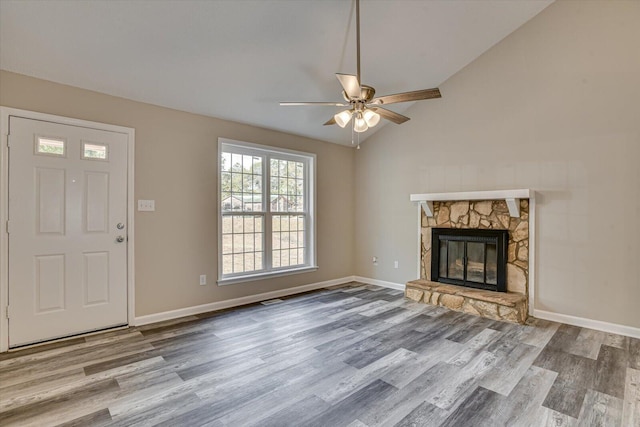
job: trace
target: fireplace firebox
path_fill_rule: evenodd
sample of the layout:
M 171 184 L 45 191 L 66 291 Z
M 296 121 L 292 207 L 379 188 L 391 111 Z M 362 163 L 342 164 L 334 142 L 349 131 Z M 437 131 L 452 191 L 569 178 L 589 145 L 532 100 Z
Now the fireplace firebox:
M 506 272 L 507 252 L 509 236 L 508 230 L 486 229 L 467 229 L 433 228 L 432 235 L 431 280 L 446 283 L 501 292 L 506 292 Z

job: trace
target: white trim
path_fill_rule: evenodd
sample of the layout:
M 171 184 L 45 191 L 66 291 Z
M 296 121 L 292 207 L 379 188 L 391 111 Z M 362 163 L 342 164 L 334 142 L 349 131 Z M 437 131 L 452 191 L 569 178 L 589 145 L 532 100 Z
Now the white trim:
M 248 147 L 252 150 L 260 150 L 266 153 L 273 151 L 289 154 L 298 157 L 307 158 L 311 156 L 316 158 L 316 154 L 302 151 L 295 150 L 262 144 L 255 143 L 238 140 L 231 139 L 223 137 L 218 137 L 218 143 L 221 144 L 233 145 L 241 148 L 244 147 Z M 247 150 L 246 154 L 250 154 L 252 152 Z
M 520 199 L 518 198 L 505 198 L 506 203 L 511 217 L 518 218 L 520 217 Z
M 533 310 L 533 316 L 540 319 L 548 320 L 576 326 L 588 328 L 610 333 L 627 336 L 640 339 L 640 328 L 606 322 L 563 314 L 550 312 L 542 310 Z
M 127 135 L 128 153 L 127 176 L 127 210 L 128 232 L 127 269 L 128 293 L 127 309 L 129 325 L 135 319 L 135 301 L 134 236 L 134 178 L 135 130 L 131 128 L 83 120 L 0 106 L 0 133 L 2 137 L 0 143 L 0 224 L 1 228 L 0 233 L 0 312 L 0 352 L 6 352 L 9 346 L 8 323 L 5 312 L 9 297 L 8 282 L 8 240 L 5 226 L 8 216 L 8 154 L 7 147 L 9 127 L 9 120 L 11 116 L 99 130 L 121 133 Z
M 353 276 L 341 278 L 315 283 L 258 294 L 195 306 L 142 316 L 135 318 L 134 325 L 139 326 L 173 319 L 188 316 L 235 307 L 267 300 L 309 291 L 347 283 L 353 281 Z
M 417 235 L 417 270 L 416 279 L 421 277 L 422 253 L 422 209 L 421 204 L 418 204 L 418 212 Z
M 528 271 L 528 295 L 529 299 L 528 304 L 528 309 L 529 315 L 533 315 L 534 310 L 536 289 L 537 284 L 536 279 L 537 279 L 536 270 L 536 244 L 537 240 L 536 231 L 536 203 L 535 196 L 536 192 L 532 190 L 529 196 L 529 236 Z
M 360 276 L 352 276 L 354 281 L 361 282 L 366 284 L 375 285 L 387 288 L 403 291 L 405 290 L 405 284 L 401 284 L 397 283 L 384 281 L 376 279 L 362 277 Z
M 239 283 L 248 282 L 291 275 L 313 272 L 318 270 L 319 266 L 308 266 L 300 268 L 288 269 L 279 271 L 277 270 L 255 274 L 252 274 L 243 276 L 231 277 L 217 280 L 217 284 L 220 286 L 224 286 Z
M 128 323 L 131 324 L 135 318 L 135 223 L 135 206 L 136 208 L 135 196 L 135 129 L 131 128 L 123 128 L 128 130 L 128 143 L 127 194 L 127 224 L 128 228 L 127 237 L 127 271 L 128 293 Z
M 434 193 L 410 194 L 410 201 L 419 203 L 423 208 L 427 216 L 434 217 L 432 201 L 446 201 L 469 200 L 492 200 L 505 199 L 511 217 L 517 218 L 520 216 L 519 207 L 519 199 L 530 197 L 531 190 L 527 189 L 518 189 L 516 190 L 482 191 L 462 192 Z
M 419 204 L 423 209 L 427 217 L 433 217 L 434 215 L 433 201 L 423 201 L 419 202 Z
M 411 194 L 410 197 L 410 201 L 414 202 L 431 201 L 443 201 L 466 200 L 486 200 L 509 199 L 520 198 L 525 199 L 530 197 L 530 189 L 514 189 L 512 190 L 478 191 L 462 192 L 433 193 Z
M 8 338 L 8 321 L 6 314 L 9 299 L 8 290 L 8 239 L 6 226 L 8 215 L 8 139 L 9 112 L 4 107 L 0 107 L 0 133 L 2 136 L 0 143 L 0 227 L 3 227 L 0 231 L 0 352 L 4 352 L 8 350 L 9 341 Z

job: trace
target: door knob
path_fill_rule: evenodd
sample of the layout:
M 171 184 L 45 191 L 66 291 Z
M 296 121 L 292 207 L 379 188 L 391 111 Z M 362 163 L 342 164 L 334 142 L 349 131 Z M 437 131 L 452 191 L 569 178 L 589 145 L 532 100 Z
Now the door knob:
M 124 242 L 125 239 L 124 236 L 117 236 L 116 240 L 119 244 L 120 243 Z
M 118 227 L 116 228 L 120 230 L 124 229 L 125 225 L 122 223 L 118 223 L 116 227 Z

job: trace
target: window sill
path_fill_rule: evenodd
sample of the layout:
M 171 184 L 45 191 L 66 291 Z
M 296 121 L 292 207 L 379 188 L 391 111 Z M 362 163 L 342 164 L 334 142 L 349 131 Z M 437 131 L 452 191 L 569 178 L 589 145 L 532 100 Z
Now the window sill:
M 217 281 L 218 286 L 222 286 L 235 284 L 266 279 L 291 275 L 312 272 L 318 270 L 319 266 L 307 266 L 299 268 L 280 271 L 273 271 L 265 273 L 254 274 L 221 279 Z

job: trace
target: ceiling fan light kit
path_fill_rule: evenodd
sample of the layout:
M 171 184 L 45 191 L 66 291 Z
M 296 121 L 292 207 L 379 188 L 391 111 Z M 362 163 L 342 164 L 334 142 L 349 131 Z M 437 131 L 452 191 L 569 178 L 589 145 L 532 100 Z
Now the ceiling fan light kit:
M 401 93 L 374 98 L 376 92 L 373 87 L 361 84 L 360 61 L 360 0 L 355 0 L 356 8 L 356 39 L 357 75 L 338 73 L 335 74 L 343 89 L 342 95 L 347 103 L 331 102 L 281 102 L 280 106 L 320 105 L 343 107 L 350 107 L 336 114 L 323 125 L 331 125 L 336 124 L 344 129 L 351 120 L 353 132 L 361 133 L 379 124 L 381 117 L 399 125 L 409 120 L 407 117 L 382 107 L 382 105 L 403 102 L 431 99 L 441 97 L 439 89 L 435 88 Z
M 361 112 L 358 112 L 356 117 L 354 121 L 354 131 L 360 133 L 366 131 L 369 127 L 367 123 L 363 117 Z
M 377 125 L 379 123 L 381 116 L 372 109 L 368 109 L 363 112 L 363 117 L 369 127 L 373 127 Z
M 335 123 L 339 125 L 342 128 L 346 127 L 346 126 L 352 118 L 352 114 L 351 110 L 343 110 L 342 112 L 338 113 L 334 116 Z
M 344 110 L 341 112 L 336 114 L 333 119 L 338 126 L 344 128 L 350 121 L 353 115 L 355 115 L 354 124 L 353 124 L 355 132 L 365 132 L 368 128 L 376 126 L 379 123 L 381 116 L 372 109 L 367 109 L 363 112 L 359 111 L 355 112 L 351 110 Z

